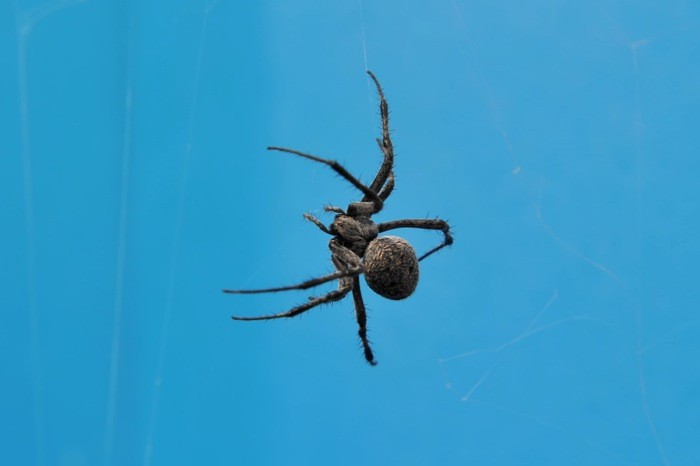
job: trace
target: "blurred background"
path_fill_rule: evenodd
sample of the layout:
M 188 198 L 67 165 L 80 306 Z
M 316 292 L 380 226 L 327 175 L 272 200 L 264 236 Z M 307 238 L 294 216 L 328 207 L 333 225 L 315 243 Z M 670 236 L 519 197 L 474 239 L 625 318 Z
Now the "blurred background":
M 0 236 L 1 450 L 4 464 L 51 465 L 325 464 L 626 465 L 700 465 L 699 260 L 700 3 L 694 2 L 447 0 L 424 2 L 375 1 L 13 0 L 0 5 Z M 330 223 L 324 204 L 344 206 L 360 197 L 356 189 L 325 166 L 264 148 L 276 144 L 336 159 L 368 184 L 380 165 L 378 101 L 366 69 L 376 72 L 389 102 L 396 155 L 396 190 L 376 220 L 441 217 L 452 224 L 456 243 L 422 262 L 420 287 L 407 301 L 387 301 L 364 288 L 371 338 L 379 365 L 371 368 L 362 357 L 351 298 L 287 320 L 234 323 L 229 316 L 282 312 L 308 299 L 309 291 L 247 296 L 223 295 L 221 289 L 288 285 L 332 271 L 326 235 L 301 217 L 307 211 Z M 422 253 L 442 241 L 437 232 L 398 230 Z

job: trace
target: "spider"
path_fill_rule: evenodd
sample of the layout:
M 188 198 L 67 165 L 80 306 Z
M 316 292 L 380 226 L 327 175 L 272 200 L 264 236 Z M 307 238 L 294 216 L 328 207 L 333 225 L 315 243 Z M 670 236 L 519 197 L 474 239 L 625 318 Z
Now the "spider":
M 323 210 L 337 214 L 329 227 L 307 212 L 304 217 L 313 223 L 323 232 L 332 236 L 329 245 L 331 260 L 335 267 L 335 272 L 294 285 L 273 288 L 244 290 L 222 290 L 226 293 L 237 294 L 269 293 L 291 290 L 304 290 L 338 279 L 338 288 L 324 295 L 309 297 L 308 301 L 285 312 L 268 315 L 248 317 L 232 316 L 233 320 L 250 321 L 294 317 L 320 305 L 341 300 L 351 292 L 354 301 L 358 332 L 367 362 L 374 366 L 376 362 L 367 336 L 366 311 L 361 292 L 359 276 L 363 274 L 368 285 L 374 292 L 388 299 L 399 300 L 409 297 L 415 291 L 419 278 L 418 262 L 445 247 L 453 243 L 448 222 L 438 219 L 403 219 L 375 224 L 370 217 L 380 211 L 395 187 L 393 145 L 390 137 L 388 105 L 379 82 L 375 75 L 368 70 L 368 74 L 376 86 L 380 102 L 379 108 L 381 117 L 382 136 L 376 140 L 383 155 L 383 161 L 372 183 L 368 186 L 362 183 L 335 160 L 327 159 L 288 148 L 272 146 L 266 149 L 296 155 L 328 166 L 363 193 L 363 198 L 358 202 L 351 202 L 346 209 L 328 205 Z M 399 228 L 413 228 L 441 231 L 444 235 L 444 241 L 418 258 L 409 242 L 397 236 L 379 236 L 380 233 Z

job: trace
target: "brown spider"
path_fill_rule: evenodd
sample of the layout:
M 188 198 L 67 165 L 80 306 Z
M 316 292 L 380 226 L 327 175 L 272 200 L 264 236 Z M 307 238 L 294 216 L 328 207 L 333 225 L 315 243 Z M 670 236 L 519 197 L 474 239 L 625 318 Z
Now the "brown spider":
M 364 273 L 367 284 L 374 292 L 388 299 L 401 300 L 411 295 L 417 286 L 419 275 L 418 262 L 453 242 L 448 223 L 439 219 L 404 219 L 375 224 L 370 217 L 379 212 L 394 188 L 394 156 L 389 127 L 389 109 L 379 82 L 371 71 L 367 71 L 376 86 L 380 100 L 380 111 L 382 123 L 382 137 L 377 142 L 383 154 L 383 161 L 370 187 L 363 184 L 336 161 L 281 147 L 268 147 L 268 149 L 293 154 L 325 164 L 360 190 L 364 195 L 361 201 L 350 203 L 346 211 L 338 207 L 328 206 L 323 209 L 337 214 L 330 228 L 308 213 L 303 216 L 314 224 L 322 231 L 334 237 L 328 242 L 336 272 L 291 286 L 251 290 L 222 290 L 226 293 L 239 294 L 252 294 L 307 289 L 334 280 L 339 280 L 338 289 L 318 297 L 310 297 L 308 301 L 285 312 L 269 315 L 249 317 L 231 316 L 235 320 L 264 320 L 295 316 L 319 305 L 340 300 L 352 291 L 359 330 L 366 360 L 372 365 L 376 364 L 366 333 L 366 310 L 361 294 L 359 276 Z M 394 236 L 377 237 L 379 233 L 399 228 L 414 228 L 443 231 L 445 241 L 418 258 L 412 246 L 404 239 Z

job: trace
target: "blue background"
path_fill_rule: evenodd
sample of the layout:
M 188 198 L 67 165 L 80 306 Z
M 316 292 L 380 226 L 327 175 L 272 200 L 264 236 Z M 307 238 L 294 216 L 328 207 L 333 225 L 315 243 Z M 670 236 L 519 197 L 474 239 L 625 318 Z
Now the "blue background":
M 700 3 L 693 1 L 370 1 L 15 1 L 0 5 L 0 273 L 2 386 L 0 436 L 2 464 L 63 465 L 297 464 L 700 465 L 699 260 Z M 377 221 L 438 216 L 451 221 L 456 244 L 423 262 L 419 289 L 406 301 L 391 302 L 365 290 L 371 338 L 380 364 L 373 369 L 362 359 L 351 299 L 310 311 L 300 318 L 265 322 L 232 322 L 228 316 L 280 312 L 306 300 L 307 291 L 251 296 L 225 296 L 220 289 L 286 285 L 331 271 L 326 235 L 300 216 L 308 211 L 330 223 L 324 204 L 344 206 L 359 197 L 355 189 L 324 166 L 264 149 L 277 144 L 337 159 L 367 183 L 381 161 L 374 139 L 380 132 L 376 93 L 365 72 L 368 67 L 378 75 L 391 106 L 398 186 Z M 403 231 L 420 253 L 441 241 L 438 232 Z

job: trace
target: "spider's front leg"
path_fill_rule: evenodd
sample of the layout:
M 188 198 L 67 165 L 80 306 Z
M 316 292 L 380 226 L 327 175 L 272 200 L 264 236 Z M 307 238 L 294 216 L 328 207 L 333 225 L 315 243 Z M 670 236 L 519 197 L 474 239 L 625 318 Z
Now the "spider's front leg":
M 389 108 L 381 86 L 377 78 L 374 73 L 368 70 L 367 73 L 373 81 L 376 87 L 380 101 L 379 107 L 380 111 L 382 127 L 382 138 L 376 140 L 384 156 L 382 163 L 370 187 L 371 190 L 378 193 L 385 191 L 385 196 L 380 195 L 381 200 L 386 200 L 393 189 L 393 178 L 394 156 L 393 144 L 390 137 L 389 118 Z M 391 187 L 387 189 L 385 185 L 388 181 L 391 177 Z M 371 197 L 365 196 L 363 202 L 371 201 Z
M 364 194 L 364 198 L 369 199 L 355 204 L 366 204 L 370 206 L 369 210 L 371 215 L 381 211 L 383 206 L 383 200 L 379 197 L 377 192 L 366 186 L 350 173 L 340 164 L 335 160 L 327 159 L 292 149 L 275 146 L 268 146 L 268 150 L 283 152 L 292 154 L 327 165 L 335 171 L 339 175 L 352 184 Z

